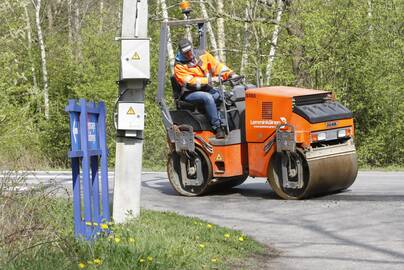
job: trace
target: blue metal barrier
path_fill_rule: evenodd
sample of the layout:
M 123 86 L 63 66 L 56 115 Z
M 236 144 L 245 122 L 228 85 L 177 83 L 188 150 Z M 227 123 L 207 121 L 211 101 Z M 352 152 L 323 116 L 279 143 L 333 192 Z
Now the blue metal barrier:
M 102 101 L 97 104 L 93 102 L 87 102 L 84 98 L 79 101 L 73 100 L 69 100 L 67 105 L 65 111 L 69 113 L 70 119 L 71 150 L 69 154 L 72 164 L 73 196 L 74 226 L 74 230 L 76 238 L 84 238 L 89 240 L 97 236 L 97 233 L 106 230 L 110 221 L 110 214 L 108 190 L 108 152 L 106 142 L 106 123 L 105 105 Z M 82 172 L 82 177 L 80 177 L 80 167 Z M 101 191 L 100 188 L 100 176 L 101 176 Z

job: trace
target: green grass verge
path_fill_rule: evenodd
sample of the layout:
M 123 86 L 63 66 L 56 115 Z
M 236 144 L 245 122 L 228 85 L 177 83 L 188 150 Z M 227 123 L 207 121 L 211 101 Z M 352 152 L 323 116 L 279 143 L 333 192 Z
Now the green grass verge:
M 92 242 L 77 241 L 73 237 L 71 202 L 63 199 L 52 199 L 47 201 L 46 212 L 37 217 L 37 225 L 45 228 L 49 233 L 38 233 L 39 236 L 30 235 L 29 240 L 22 237 L 10 244 L 0 248 L 0 269 L 22 269 L 26 270 L 35 269 L 233 269 L 237 268 L 252 269 L 255 262 L 248 263 L 248 257 L 257 255 L 263 257 L 267 255 L 264 247 L 240 232 L 210 224 L 199 219 L 180 216 L 174 213 L 142 210 L 140 218 L 134 219 L 123 225 L 108 225 L 113 232 Z

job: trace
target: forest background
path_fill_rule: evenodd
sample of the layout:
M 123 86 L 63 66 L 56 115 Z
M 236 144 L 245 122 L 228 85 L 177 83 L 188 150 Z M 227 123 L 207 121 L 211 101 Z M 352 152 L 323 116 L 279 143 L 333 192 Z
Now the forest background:
M 265 85 L 287 85 L 329 90 L 335 92 L 339 100 L 354 112 L 356 128 L 356 141 L 361 166 L 404 166 L 404 72 L 404 0 L 398 0 L 210 0 L 190 1 L 194 10 L 191 16 L 210 18 L 208 41 L 210 51 L 238 73 L 246 76 L 250 83 Z M 121 1 L 111 0 L 0 0 L 0 163 L 2 167 L 16 165 L 28 168 L 63 168 L 69 166 L 67 155 L 70 143 L 68 117 L 64 111 L 68 98 L 85 98 L 89 100 L 106 102 L 108 111 L 108 143 L 110 151 L 110 165 L 113 166 L 115 151 L 115 131 L 113 125 L 113 109 L 117 94 L 117 82 L 119 71 L 119 43 L 113 40 L 120 35 Z M 154 101 L 157 87 L 158 50 L 159 32 L 161 21 L 168 18 L 184 18 L 178 7 L 179 0 L 151 0 L 149 4 L 149 35 L 151 39 L 151 57 L 152 77 L 146 91 L 146 102 L 147 114 L 144 151 L 144 167 L 152 169 L 163 168 L 166 160 L 166 139 L 159 111 Z M 171 38 L 175 54 L 175 42 L 187 33 L 171 31 Z M 166 87 L 167 95 L 172 92 L 168 83 Z

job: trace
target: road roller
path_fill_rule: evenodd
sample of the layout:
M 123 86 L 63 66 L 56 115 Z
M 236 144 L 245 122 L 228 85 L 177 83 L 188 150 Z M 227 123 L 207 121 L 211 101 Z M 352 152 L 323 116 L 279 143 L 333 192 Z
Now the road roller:
M 241 184 L 249 177 L 261 177 L 267 180 L 275 194 L 283 199 L 302 199 L 334 193 L 344 190 L 352 185 L 357 175 L 357 156 L 354 143 L 354 124 L 352 112 L 336 100 L 335 96 L 329 91 L 282 86 L 258 87 L 244 83 L 244 78 L 240 76 L 221 82 L 218 88 L 222 96 L 222 103 L 218 105 L 225 127 L 226 135 L 224 139 L 217 139 L 202 107 L 197 104 L 188 103 L 181 98 L 182 89 L 172 76 L 171 85 L 175 107 L 170 109 L 167 105 L 164 97 L 168 33 L 168 27 L 196 27 L 199 35 L 199 49 L 204 51 L 206 42 L 206 20 L 196 19 L 183 21 L 170 21 L 162 23 L 160 41 L 159 85 L 157 99 L 166 131 L 169 148 L 167 167 L 168 178 L 172 186 L 180 195 L 195 196 L 206 194 L 213 190 L 231 188 Z

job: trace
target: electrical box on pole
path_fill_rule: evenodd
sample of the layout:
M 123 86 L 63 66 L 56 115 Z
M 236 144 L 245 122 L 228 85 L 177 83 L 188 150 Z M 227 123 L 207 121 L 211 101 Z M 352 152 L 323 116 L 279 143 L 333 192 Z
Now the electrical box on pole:
M 147 32 L 148 16 L 148 4 L 147 0 L 123 0 L 121 37 L 117 38 L 120 42 L 121 48 L 120 71 L 119 86 L 115 117 L 117 130 L 116 145 L 115 179 L 114 186 L 113 215 L 114 221 L 118 223 L 123 223 L 128 215 L 135 217 L 139 215 L 140 209 L 140 198 L 143 144 L 144 134 L 145 109 L 144 104 L 145 88 L 150 78 L 150 43 Z

